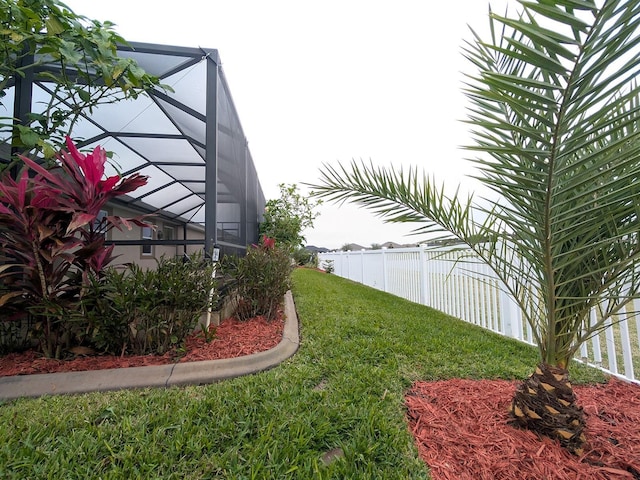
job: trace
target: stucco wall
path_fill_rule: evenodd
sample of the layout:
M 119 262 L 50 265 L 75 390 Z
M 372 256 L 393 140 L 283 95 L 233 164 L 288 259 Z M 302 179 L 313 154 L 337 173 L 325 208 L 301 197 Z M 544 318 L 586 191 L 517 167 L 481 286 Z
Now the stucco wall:
M 117 245 L 114 249 L 114 256 L 118 256 L 111 265 L 120 265 L 126 263 L 136 263 L 146 269 L 156 267 L 156 259 L 160 259 L 162 255 L 169 257 L 182 256 L 184 251 L 184 245 L 151 245 L 151 255 L 144 254 L 141 245 L 125 246 Z M 156 226 L 152 239 L 167 238 L 167 229 L 172 227 L 174 240 L 180 240 L 184 239 L 183 225 L 170 223 L 154 216 L 145 217 L 145 221 Z M 142 227 L 132 224 L 130 230 L 124 227 L 120 230 L 114 228 L 108 233 L 107 240 L 142 240 Z M 125 217 L 134 217 L 138 214 L 116 206 L 107 206 L 108 215 L 115 215 Z M 204 231 L 195 227 L 187 227 L 187 239 L 200 240 L 204 239 Z M 187 245 L 187 254 L 202 251 L 203 247 L 199 245 Z

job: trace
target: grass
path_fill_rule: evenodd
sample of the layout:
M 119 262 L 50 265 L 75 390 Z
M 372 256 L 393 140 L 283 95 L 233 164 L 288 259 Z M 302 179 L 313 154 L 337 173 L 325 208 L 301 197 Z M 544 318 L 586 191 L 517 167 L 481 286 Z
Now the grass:
M 0 404 L 0 479 L 149 479 L 156 478 L 169 479 L 428 479 L 428 470 L 418 457 L 404 419 L 403 394 L 413 381 L 443 379 L 454 377 L 520 379 L 532 372 L 537 360 L 535 350 L 424 307 L 337 277 L 310 270 L 297 270 L 294 275 L 294 295 L 301 325 L 301 348 L 294 357 L 268 372 L 205 386 L 24 399 Z M 572 377 L 578 382 L 604 380 L 597 371 L 576 365 Z M 345 455 L 325 465 L 321 456 L 334 449 L 341 449 Z

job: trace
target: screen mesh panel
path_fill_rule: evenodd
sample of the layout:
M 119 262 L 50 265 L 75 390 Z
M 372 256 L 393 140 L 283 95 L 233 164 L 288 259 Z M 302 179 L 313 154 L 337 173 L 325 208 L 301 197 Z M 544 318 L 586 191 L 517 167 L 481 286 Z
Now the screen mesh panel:
M 222 244 L 227 251 L 242 252 L 246 245 L 258 242 L 258 223 L 264 210 L 265 201 L 251 154 L 221 66 L 217 50 L 156 45 L 133 42 L 119 50 L 121 55 L 134 58 L 147 72 L 160 78 L 162 83 L 171 86 L 174 92 L 157 89 L 135 99 L 97 106 L 92 113 L 84 112 L 70 134 L 82 149 L 93 149 L 97 144 L 114 153 L 112 163 L 107 169 L 108 174 L 119 173 L 130 174 L 136 172 L 149 176 L 149 183 L 123 199 L 125 203 L 177 222 L 204 228 L 209 221 L 215 224 L 215 236 L 203 240 L 203 246 L 212 247 L 211 242 Z M 52 86 L 35 70 L 31 107 L 33 112 L 40 111 L 50 97 Z M 0 132 L 0 161 L 9 162 L 11 128 L 2 128 Z M 7 118 L 13 116 L 13 88 L 9 88 L 1 100 L 0 113 Z M 215 203 L 207 202 L 209 194 L 215 196 Z M 51 68 L 56 65 L 43 64 L 40 68 Z M 215 205 L 214 211 L 206 211 L 209 205 Z M 216 181 L 207 183 L 207 177 Z

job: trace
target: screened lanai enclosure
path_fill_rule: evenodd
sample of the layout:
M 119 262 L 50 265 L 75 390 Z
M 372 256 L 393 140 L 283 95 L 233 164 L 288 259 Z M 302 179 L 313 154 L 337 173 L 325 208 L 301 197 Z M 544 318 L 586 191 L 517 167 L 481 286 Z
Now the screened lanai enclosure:
M 265 200 L 248 145 L 223 72 L 217 50 L 157 45 L 131 42 L 128 46 L 119 47 L 119 56 L 133 58 L 145 70 L 173 90 L 157 88 L 135 99 L 100 105 L 91 112 L 82 112 L 70 135 L 83 151 L 98 145 L 113 153 L 106 175 L 117 173 L 126 176 L 136 172 L 149 177 L 146 185 L 110 204 L 111 211 L 104 214 L 149 214 L 157 228 L 113 233 L 107 240 L 117 245 L 117 251 L 128 260 L 144 260 L 144 256 L 158 256 L 159 252 L 178 255 L 200 249 L 210 252 L 215 245 L 224 253 L 242 254 L 248 245 L 258 241 L 258 225 L 264 210 Z M 5 111 L 0 114 L 5 117 L 24 118 L 25 109 L 38 113 L 54 94 L 53 86 L 42 73 L 51 67 L 44 63 L 38 65 L 26 86 L 24 78 L 18 95 L 14 86 L 2 100 Z M 0 160 L 7 162 L 10 154 L 11 131 L 1 131 Z M 7 111 L 13 104 L 14 112 Z

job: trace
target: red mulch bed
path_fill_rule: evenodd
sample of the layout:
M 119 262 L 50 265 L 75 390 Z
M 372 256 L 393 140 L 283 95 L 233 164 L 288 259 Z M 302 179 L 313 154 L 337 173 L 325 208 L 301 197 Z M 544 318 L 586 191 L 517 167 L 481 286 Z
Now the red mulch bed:
M 207 343 L 202 333 L 194 333 L 186 340 L 186 354 L 179 358 L 178 362 L 188 362 L 239 357 L 268 350 L 274 347 L 281 341 L 284 325 L 284 320 L 281 314 L 276 320 L 268 321 L 261 316 L 244 322 L 231 318 L 222 321 L 218 327 L 210 327 L 215 334 L 215 338 Z M 170 352 L 164 355 L 122 356 L 99 355 L 91 356 L 78 356 L 74 358 L 62 360 L 48 359 L 33 350 L 20 353 L 13 353 L 0 357 L 0 376 L 26 375 L 31 374 L 94 370 L 168 364 L 176 362 L 176 352 Z
M 405 398 L 410 431 L 414 434 L 421 458 L 429 465 L 433 480 L 499 480 L 503 479 L 532 480 L 587 480 L 640 479 L 640 386 L 614 379 L 603 385 L 574 386 L 576 396 L 586 415 L 588 446 L 581 457 L 572 455 L 549 438 L 540 438 L 532 432 L 516 429 L 508 424 L 508 406 L 517 383 L 498 380 L 454 380 L 415 383 Z

